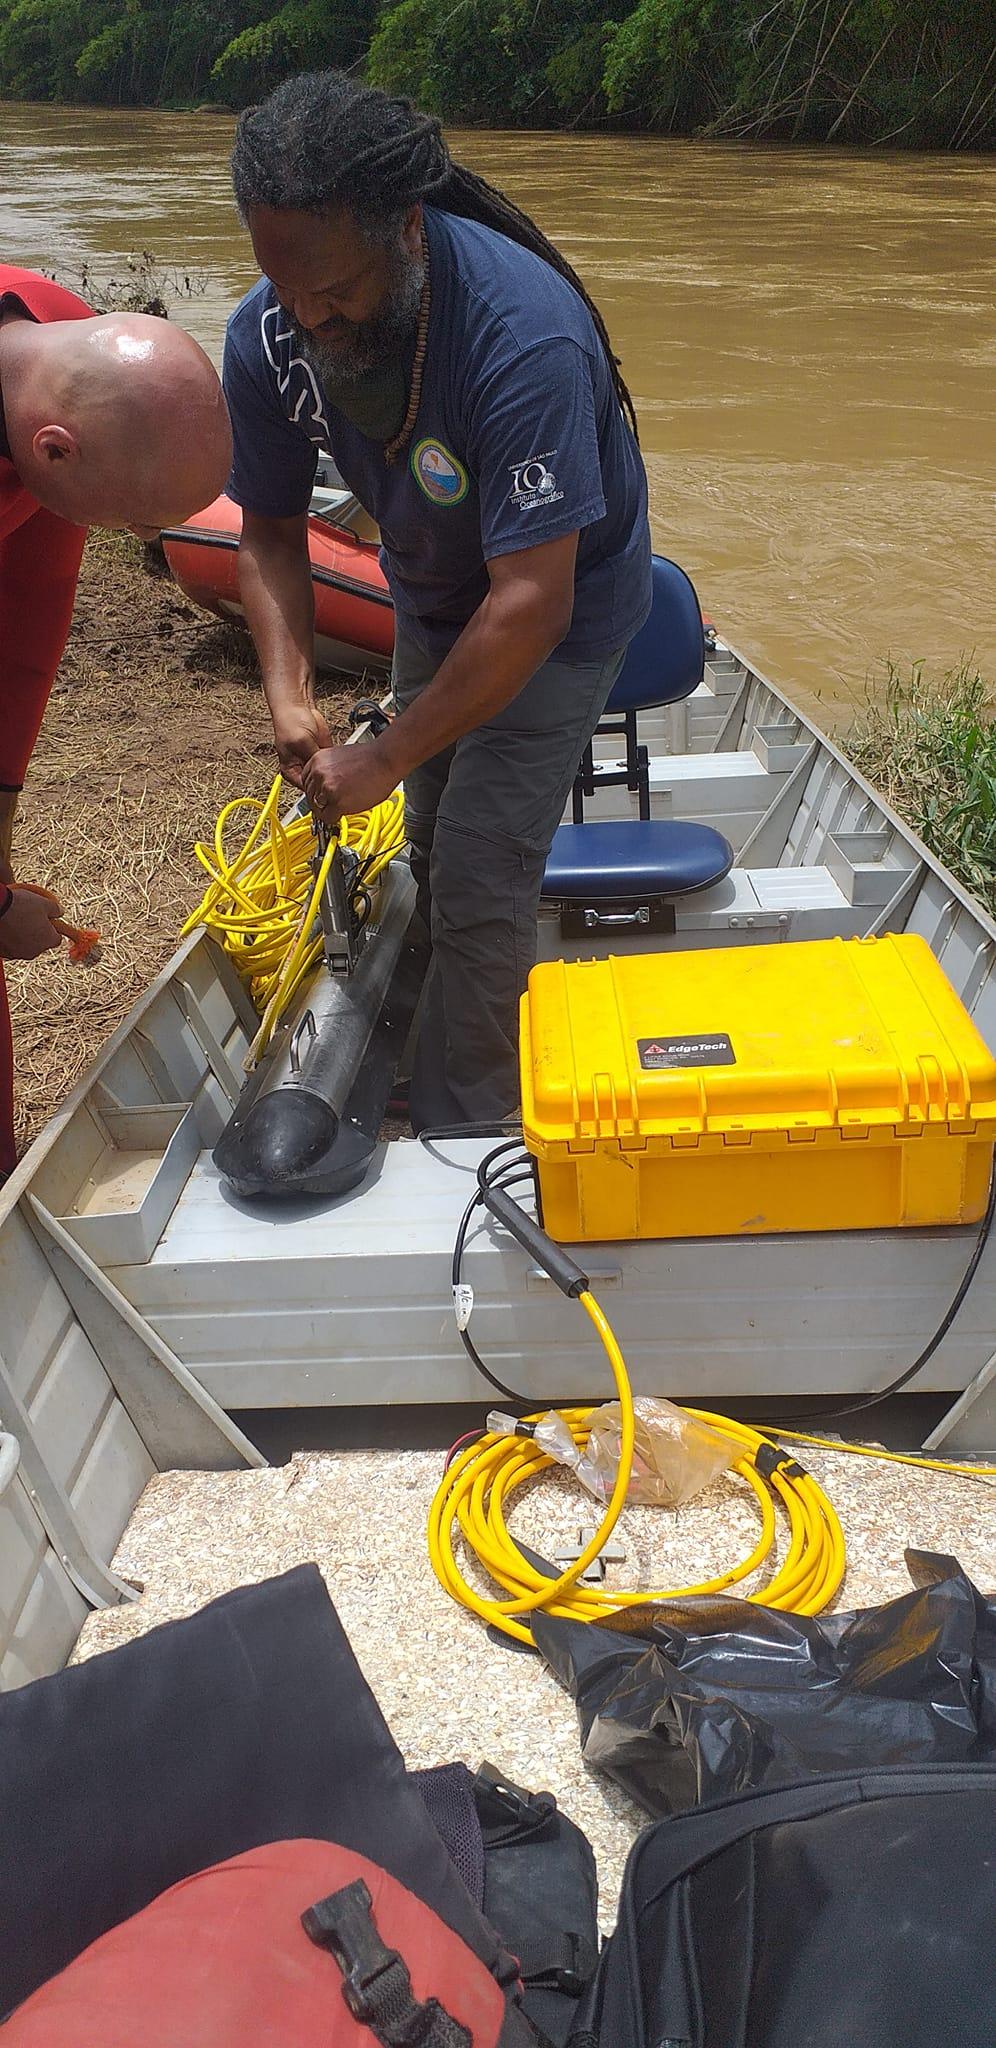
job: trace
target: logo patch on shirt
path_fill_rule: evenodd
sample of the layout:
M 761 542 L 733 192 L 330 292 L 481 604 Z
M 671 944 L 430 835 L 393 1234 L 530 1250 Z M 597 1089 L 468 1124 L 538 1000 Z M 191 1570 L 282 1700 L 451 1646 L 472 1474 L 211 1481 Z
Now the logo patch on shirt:
M 416 445 L 411 454 L 411 469 L 423 493 L 434 503 L 445 505 L 458 505 L 466 496 L 469 486 L 466 470 L 457 458 L 449 452 L 441 442 L 433 438 L 425 438 Z
M 313 443 L 324 449 L 329 449 L 330 439 L 324 396 L 311 366 L 299 352 L 293 329 L 285 324 L 288 316 L 278 304 L 264 311 L 260 329 L 263 352 L 274 375 L 283 410 L 292 421 L 301 427 Z
M 556 449 L 532 457 L 524 462 L 510 465 L 513 482 L 509 500 L 523 510 L 552 505 L 562 500 L 564 493 L 558 489 L 556 475 L 549 466 L 557 452 Z

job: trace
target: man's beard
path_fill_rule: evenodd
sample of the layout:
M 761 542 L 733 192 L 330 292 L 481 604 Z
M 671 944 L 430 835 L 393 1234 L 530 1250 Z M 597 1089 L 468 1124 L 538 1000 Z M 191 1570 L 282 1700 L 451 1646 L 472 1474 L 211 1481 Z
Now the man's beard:
M 310 332 L 295 325 L 295 336 L 298 346 L 320 377 L 332 384 L 350 382 L 403 353 L 415 331 L 424 280 L 424 265 L 419 257 L 412 257 L 402 248 L 392 256 L 391 272 L 380 311 L 364 322 L 341 321 L 327 333 Z

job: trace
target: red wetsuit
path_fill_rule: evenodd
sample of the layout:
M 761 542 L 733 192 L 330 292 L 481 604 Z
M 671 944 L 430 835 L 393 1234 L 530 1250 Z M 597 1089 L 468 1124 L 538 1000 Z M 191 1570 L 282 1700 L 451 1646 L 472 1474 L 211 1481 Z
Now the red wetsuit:
M 0 793 L 16 792 L 22 784 L 70 626 L 85 531 L 43 508 L 21 482 L 9 458 L 0 409 Z M 0 263 L 0 314 L 21 310 L 40 323 L 92 317 L 91 309 L 72 293 L 32 273 Z M 14 1166 L 12 1052 L 8 1003 L 0 965 L 0 1177 Z M 0 881 L 0 914 L 10 894 Z

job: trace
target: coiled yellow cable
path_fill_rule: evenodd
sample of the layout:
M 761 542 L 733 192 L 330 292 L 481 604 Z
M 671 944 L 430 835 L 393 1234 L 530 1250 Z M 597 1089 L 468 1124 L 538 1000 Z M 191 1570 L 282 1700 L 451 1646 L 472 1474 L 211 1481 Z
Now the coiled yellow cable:
M 516 1489 L 555 1464 L 529 1437 L 485 1435 L 459 1454 L 447 1471 L 431 1505 L 428 1534 L 430 1560 L 438 1581 L 455 1600 L 506 1634 L 527 1644 L 533 1641 L 526 1617 L 537 1610 L 588 1622 L 649 1601 L 680 1600 L 724 1591 L 741 1583 L 764 1564 L 776 1541 L 776 1502 L 787 1514 L 790 1540 L 784 1561 L 765 1586 L 746 1597 L 757 1603 L 807 1615 L 821 1612 L 842 1584 L 846 1562 L 843 1532 L 834 1508 L 815 1480 L 788 1456 L 779 1457 L 765 1437 L 747 1425 L 705 1411 L 685 1410 L 731 1439 L 742 1452 L 732 1468 L 753 1488 L 762 1524 L 756 1545 L 746 1558 L 714 1579 L 682 1589 L 626 1591 L 584 1587 L 576 1583 L 608 1542 L 625 1502 L 631 1476 L 635 1422 L 632 1395 L 620 1347 L 603 1313 L 589 1292 L 577 1296 L 597 1329 L 610 1364 L 621 1409 L 620 1459 L 614 1490 L 596 1534 L 570 1569 L 552 1581 L 531 1565 L 507 1529 L 504 1506 Z M 486 1597 L 468 1582 L 457 1562 L 453 1545 L 458 1531 L 489 1576 L 509 1597 L 503 1600 Z M 594 1407 L 560 1411 L 580 1449 L 586 1445 Z M 771 1468 L 768 1478 L 757 1468 L 758 1453 Z
M 196 842 L 194 854 L 211 879 L 201 901 L 184 926 L 181 937 L 203 924 L 217 937 L 242 978 L 262 1021 L 245 1063 L 249 1067 L 260 1057 L 287 1007 L 321 955 L 323 934 L 316 927 L 321 897 L 337 846 L 349 847 L 358 857 L 357 887 L 368 892 L 405 843 L 403 795 L 400 789 L 372 810 L 343 819 L 315 874 L 316 834 L 310 814 L 282 821 L 278 813 L 283 779 L 277 775 L 265 801 L 241 795 L 224 806 L 217 819 L 212 843 Z M 253 814 L 253 824 L 241 847 L 231 855 L 225 849 L 233 818 L 244 811 Z

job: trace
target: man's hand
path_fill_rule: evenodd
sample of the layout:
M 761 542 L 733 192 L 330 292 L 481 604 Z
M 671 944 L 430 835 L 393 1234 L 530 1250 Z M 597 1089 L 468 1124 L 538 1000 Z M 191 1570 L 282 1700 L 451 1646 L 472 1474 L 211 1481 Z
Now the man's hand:
M 53 896 L 40 894 L 13 884 L 10 906 L 0 917 L 0 959 L 31 960 L 50 950 L 58 949 L 63 942 L 51 919 L 61 916 L 61 906 Z M 5 893 L 0 900 L 0 907 L 6 899 Z
M 298 789 L 303 788 L 303 771 L 314 756 L 331 748 L 331 734 L 325 719 L 313 705 L 301 704 L 274 711 L 274 728 L 279 764 L 284 777 Z
M 396 781 L 387 752 L 377 740 L 348 746 L 331 746 L 315 752 L 304 770 L 303 787 L 314 812 L 330 828 L 337 826 L 342 817 L 369 810 L 392 794 Z

